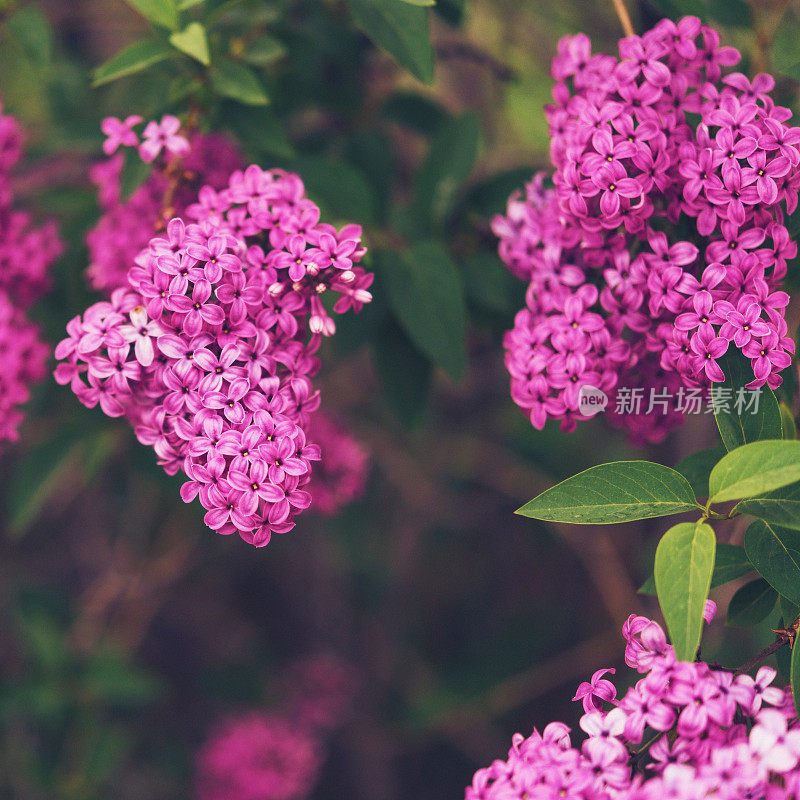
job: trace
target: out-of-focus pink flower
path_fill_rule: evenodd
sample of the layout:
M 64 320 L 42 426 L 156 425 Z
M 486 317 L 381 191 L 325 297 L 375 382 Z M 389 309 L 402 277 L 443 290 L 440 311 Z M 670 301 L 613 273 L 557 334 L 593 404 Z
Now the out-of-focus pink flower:
M 164 115 L 160 123 L 150 120 L 143 132 L 143 140 L 139 146 L 139 153 L 143 161 L 150 164 L 164 150 L 168 153 L 177 157 L 184 157 L 190 152 L 190 144 L 188 139 L 179 134 L 181 124 L 179 119 L 171 115 Z
M 195 786 L 196 800 L 304 800 L 311 792 L 316 782 L 323 755 L 321 745 L 310 731 L 282 717 L 255 712 L 230 719 L 217 726 L 197 755 Z
M 115 117 L 106 117 L 101 124 L 101 130 L 107 137 L 103 144 L 103 150 L 106 155 L 111 156 L 121 145 L 135 147 L 139 144 L 139 138 L 133 127 L 143 121 L 141 116 L 135 115 L 129 115 L 123 122 Z

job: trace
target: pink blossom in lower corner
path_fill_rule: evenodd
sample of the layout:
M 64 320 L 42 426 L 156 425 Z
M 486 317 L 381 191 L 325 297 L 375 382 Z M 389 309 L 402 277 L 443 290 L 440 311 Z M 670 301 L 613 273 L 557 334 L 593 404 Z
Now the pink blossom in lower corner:
M 313 733 L 282 716 L 259 712 L 251 712 L 242 716 L 230 718 L 215 729 L 197 755 L 195 788 L 197 800 L 304 800 L 314 788 L 323 758 L 323 749 Z
M 644 617 L 631 615 L 623 627 L 626 663 L 643 676 L 620 697 L 609 677 L 614 670 L 598 670 L 589 682 L 582 683 L 573 699 L 582 701 L 585 713 L 578 724 L 585 736 L 578 742 L 566 724 L 552 721 L 540 733 L 536 728 L 530 736 L 514 735 L 508 757 L 476 772 L 465 800 L 558 800 L 745 800 L 788 800 L 800 796 L 800 726 L 789 690 L 771 686 L 777 673 L 770 666 L 762 666 L 754 677 L 698 662 L 678 662 L 661 626 Z M 706 618 L 713 617 L 713 608 L 708 606 Z

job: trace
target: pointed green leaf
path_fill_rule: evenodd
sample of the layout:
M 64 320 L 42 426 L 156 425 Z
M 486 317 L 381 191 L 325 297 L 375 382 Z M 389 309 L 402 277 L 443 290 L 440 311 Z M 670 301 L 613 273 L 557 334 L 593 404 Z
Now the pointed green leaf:
M 403 253 L 382 254 L 376 261 L 376 268 L 387 292 L 390 306 L 412 342 L 435 363 L 442 367 L 454 380 L 460 380 L 465 368 L 466 358 L 465 342 L 466 316 L 463 282 L 460 274 L 444 247 L 436 242 L 418 242 Z
M 781 417 L 782 427 L 782 438 L 786 440 L 797 439 L 797 429 L 793 414 L 785 403 L 781 402 L 779 405 L 779 409 Z
M 177 49 L 193 58 L 207 67 L 210 63 L 210 55 L 206 32 L 205 28 L 199 22 L 193 21 L 183 30 L 172 33 L 169 38 L 170 43 Z
M 18 9 L 8 20 L 6 24 L 9 33 L 19 45 L 33 66 L 48 68 L 52 62 L 53 46 L 53 32 L 51 24 L 45 15 L 33 5 L 27 5 Z
M 753 571 L 753 565 L 747 557 L 745 550 L 742 546 L 722 543 L 717 545 L 715 564 L 711 584 L 712 589 L 745 576 Z
M 129 6 L 133 8 L 146 19 L 156 25 L 173 30 L 178 29 L 178 8 L 175 0 L 125 0 Z
M 766 440 L 746 444 L 731 451 L 712 469 L 709 480 L 710 499 L 712 503 L 743 498 L 750 498 L 791 484 L 800 480 L 800 441 Z
M 592 467 L 547 490 L 515 512 L 539 520 L 587 524 L 610 524 L 669 515 L 699 508 L 690 485 L 684 476 L 669 467 L 645 461 L 620 461 Z
M 434 73 L 434 55 L 429 32 L 429 11 L 425 8 L 413 6 L 401 0 L 346 0 L 356 24 L 376 45 L 386 51 L 402 66 L 407 69 L 420 80 L 426 83 L 432 82 Z
M 800 529 L 800 482 L 751 499 L 744 500 L 738 504 L 737 509 L 740 513 L 745 513 L 788 528 Z
M 779 596 L 764 578 L 758 578 L 742 586 L 732 597 L 728 609 L 726 624 L 733 626 L 750 626 L 758 624 L 768 617 L 775 607 Z
M 716 548 L 714 569 L 711 581 L 711 589 L 740 578 L 752 572 L 754 568 L 747 558 L 743 547 L 724 543 L 719 543 Z M 656 595 L 656 589 L 655 578 L 652 574 L 639 589 L 637 593 L 647 595 Z
M 126 148 L 124 160 L 120 180 L 120 198 L 125 203 L 131 196 L 147 179 L 152 171 L 152 166 L 142 161 L 136 148 Z
M 714 567 L 716 540 L 713 529 L 704 522 L 691 523 L 679 523 L 668 530 L 661 539 L 656 552 L 654 574 L 659 601 L 677 658 L 683 661 L 693 661 L 700 643 L 703 623 L 703 614 L 710 587 Z
M 746 531 L 744 545 L 749 559 L 764 579 L 780 594 L 793 603 L 800 604 L 800 531 L 792 530 L 775 526 L 758 519 Z
M 421 94 L 409 92 L 399 92 L 390 96 L 386 102 L 381 112 L 382 116 L 392 122 L 409 128 L 425 136 L 431 136 L 449 117 L 444 108 L 434 100 Z
M 716 384 L 712 396 L 717 424 L 725 447 L 730 451 L 744 444 L 765 439 L 782 439 L 781 417 L 775 393 L 767 385 L 756 391 L 746 390 L 745 385 L 753 380 L 752 367 L 749 360 L 736 348 L 729 348 L 728 352 L 718 361 L 726 377 L 723 383 Z
M 445 222 L 457 192 L 471 172 L 478 154 L 480 139 L 480 121 L 475 112 L 470 111 L 448 121 L 438 129 L 427 156 L 419 169 L 416 177 L 415 196 L 413 209 L 416 216 L 424 226 Z
M 716 463 L 725 455 L 726 451 L 724 447 L 720 445 L 715 447 L 695 452 L 684 458 L 676 465 L 675 469 L 686 477 L 697 497 L 708 497 L 709 493 L 708 485 L 711 471 Z
M 267 105 L 269 100 L 260 81 L 252 69 L 243 63 L 231 61 L 219 61 L 212 67 L 209 74 L 212 88 L 218 95 L 235 100 L 246 105 L 255 106 Z
M 151 66 L 174 56 L 175 52 L 167 43 L 155 40 L 141 40 L 130 45 L 95 70 L 93 74 L 93 86 L 97 87 L 122 77 L 140 72 Z
M 268 35 L 261 35 L 254 40 L 242 57 L 250 63 L 259 66 L 267 66 L 275 62 L 286 54 L 286 49 L 280 41 Z

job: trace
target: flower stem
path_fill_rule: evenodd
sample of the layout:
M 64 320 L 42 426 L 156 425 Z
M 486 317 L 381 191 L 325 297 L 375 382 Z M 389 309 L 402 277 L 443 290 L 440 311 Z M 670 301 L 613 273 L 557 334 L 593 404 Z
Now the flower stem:
M 612 0 L 614 7 L 622 28 L 626 36 L 633 36 L 635 33 L 629 14 L 624 4 L 624 0 Z
M 788 644 L 790 648 L 794 646 L 797 635 L 800 628 L 800 615 L 787 629 L 777 629 L 772 632 L 777 633 L 777 639 L 771 644 L 735 671 L 735 675 L 746 673 L 758 665 L 769 656 L 781 649 L 784 645 Z

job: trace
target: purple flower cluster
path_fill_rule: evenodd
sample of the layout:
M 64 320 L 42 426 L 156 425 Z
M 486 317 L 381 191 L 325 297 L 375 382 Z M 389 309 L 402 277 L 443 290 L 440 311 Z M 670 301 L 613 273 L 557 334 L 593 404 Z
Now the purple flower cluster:
M 615 670 L 600 670 L 579 687 L 574 699 L 582 701 L 584 712 L 579 724 L 586 737 L 578 747 L 572 744 L 569 727 L 556 721 L 526 738 L 517 733 L 507 760 L 496 760 L 489 768 L 477 770 L 465 800 L 507 800 L 521 798 L 548 800 L 567 797 L 577 800 L 740 800 L 744 799 L 788 800 L 800 794 L 800 727 L 789 690 L 770 686 L 776 674 L 772 668 L 763 665 L 754 677 L 713 668 L 703 662 L 678 662 L 660 626 L 645 617 L 631 615 L 623 627 L 626 663 L 644 676 L 620 698 L 607 675 Z
M 320 403 L 311 381 L 320 364 L 315 355 L 323 335 L 333 334 L 336 326 L 320 300 L 324 292 L 339 293 L 333 311 L 359 310 L 372 297 L 368 290 L 373 277 L 357 265 L 364 253 L 359 226 L 349 225 L 339 230 L 321 221 L 318 207 L 305 197 L 303 182 L 295 174 L 252 166 L 232 174 L 224 191 L 205 186 L 186 211 L 188 224 L 177 218 L 136 257 L 128 275 L 129 289 L 115 289 L 109 301 L 98 302 L 68 324 L 68 337 L 57 346 L 56 380 L 69 385 L 88 408 L 98 405 L 109 416 L 127 416 L 141 443 L 154 446 L 160 464 L 171 475 L 182 469 L 188 479 L 180 491 L 186 503 L 199 496 L 208 526 L 223 535 L 236 532 L 253 545 L 265 546 L 273 532 L 283 533 L 294 527 L 294 516 L 311 504 L 307 486 L 313 461 L 320 459 L 320 449 L 305 436 L 311 414 Z
M 335 515 L 343 507 L 363 495 L 366 485 L 369 463 L 369 453 L 361 443 L 353 437 L 343 425 L 321 408 L 311 419 L 308 431 L 309 438 L 320 446 L 322 459 L 316 466 L 308 488 L 314 498 L 314 511 L 329 516 Z
M 15 118 L 3 112 L 0 104 L 0 374 L 0 441 L 16 440 L 23 416 L 18 407 L 30 397 L 30 385 L 43 379 L 47 371 L 47 360 L 51 348 L 41 340 L 39 327 L 28 318 L 26 310 L 42 296 L 49 287 L 49 267 L 64 249 L 53 222 L 39 227 L 32 227 L 30 214 L 14 208 L 10 172 L 22 156 L 23 138 L 21 130 Z
M 90 259 L 87 277 L 92 287 L 109 295 L 115 289 L 128 286 L 127 275 L 134 258 L 148 244 L 161 217 L 164 198 L 169 181 L 168 170 L 181 159 L 181 176 L 171 201 L 171 216 L 183 217 L 202 186 L 207 185 L 218 191 L 225 187 L 232 172 L 244 166 L 239 150 L 225 137 L 215 133 L 205 134 L 195 133 L 186 138 L 173 133 L 174 137 L 187 145 L 175 144 L 156 160 L 146 181 L 124 201 L 121 196 L 121 179 L 124 160 L 122 153 L 115 152 L 120 145 L 135 147 L 140 143 L 132 127 L 142 119 L 133 115 L 123 123 L 111 117 L 103 121 L 103 130 L 109 136 L 104 145 L 104 152 L 111 157 L 95 165 L 90 172 L 91 181 L 98 187 L 98 198 L 102 214 L 96 226 L 89 231 L 86 238 Z M 168 126 L 175 117 L 164 117 Z M 156 123 L 150 122 L 145 131 L 154 125 L 160 130 Z M 152 146 L 145 153 L 152 153 Z
M 633 386 L 643 370 L 652 387 L 665 385 L 665 375 L 677 375 L 686 388 L 724 380 L 718 360 L 732 345 L 750 359 L 754 376 L 748 387 L 777 386 L 794 350 L 784 317 L 789 295 L 778 289 L 798 246 L 790 240 L 784 217 L 796 209 L 800 179 L 800 128 L 789 127 L 790 111 L 774 104 L 769 94 L 775 81 L 763 73 L 750 82 L 742 73 L 723 74 L 723 68 L 737 64 L 740 55 L 732 48 L 720 47 L 718 34 L 692 16 L 675 23 L 664 19 L 646 34 L 620 40 L 619 58 L 591 54 L 589 38 L 582 34 L 562 39 L 552 66 L 555 103 L 546 109 L 550 129 L 554 188 L 545 189 L 542 175 L 509 199 L 507 214 L 494 220 L 500 255 L 513 273 L 530 284 L 525 304 L 505 342 L 514 398 L 539 429 L 551 417 L 570 430 L 579 414 L 580 387 L 590 385 L 611 394 L 617 386 Z M 658 440 L 680 419 L 678 414 L 630 422 L 638 438 Z

